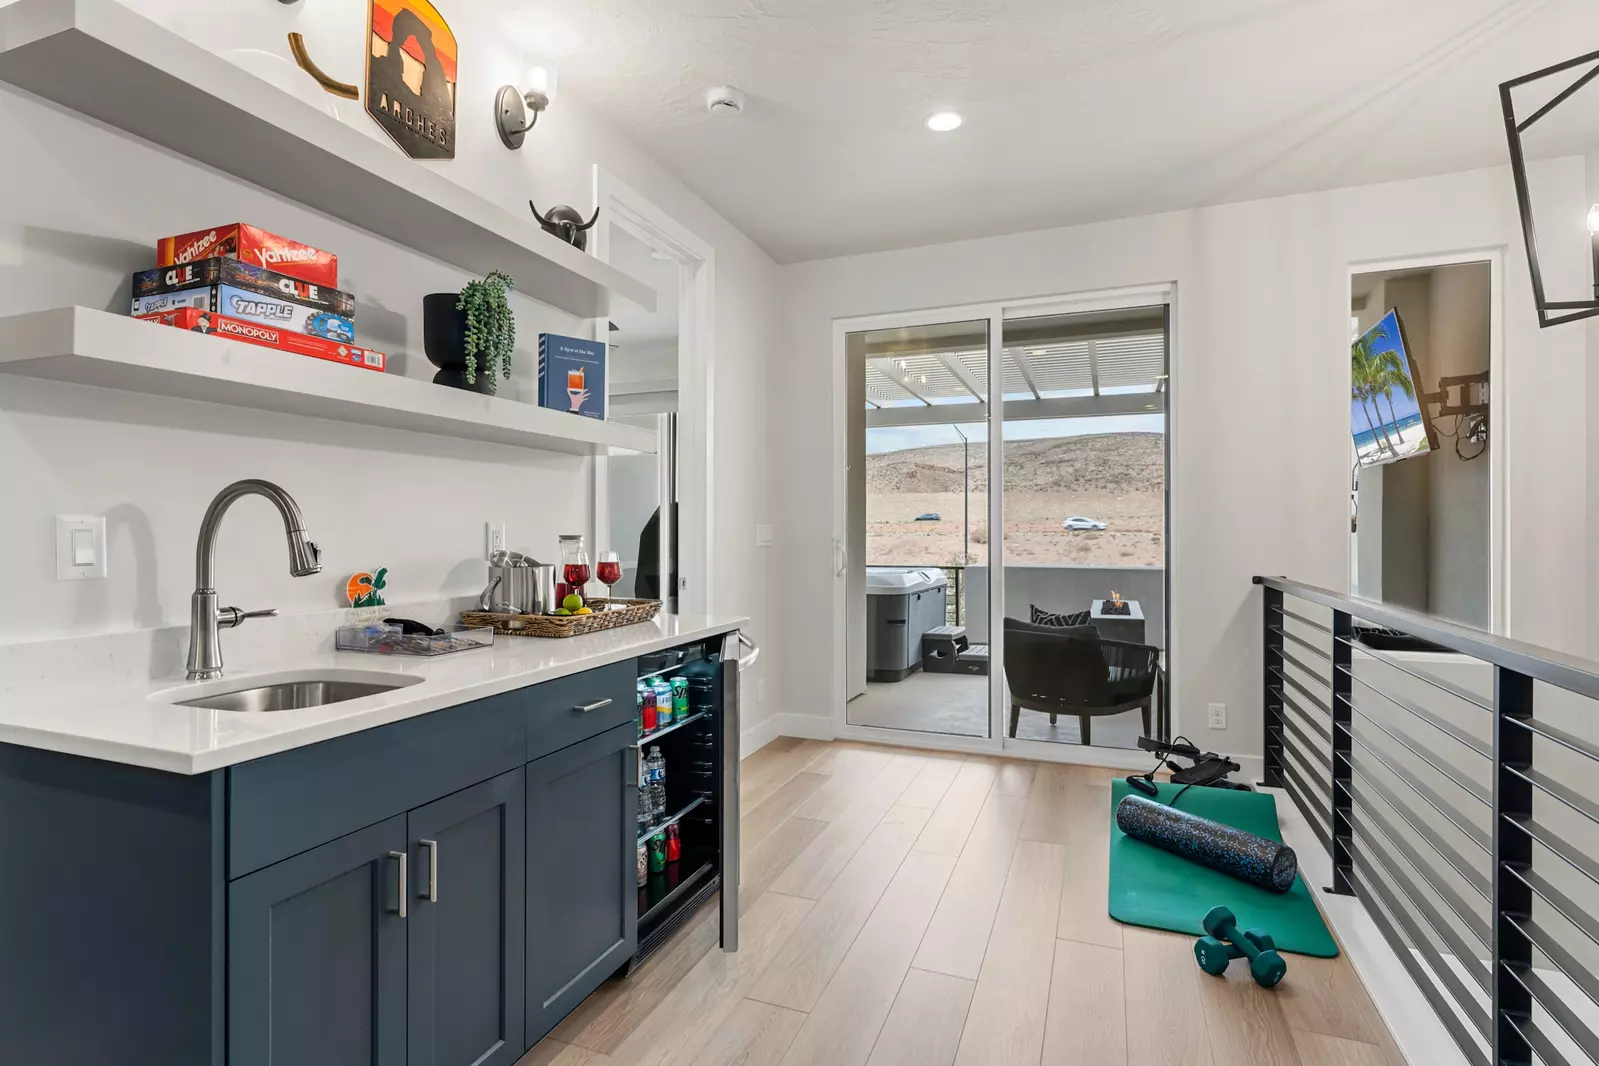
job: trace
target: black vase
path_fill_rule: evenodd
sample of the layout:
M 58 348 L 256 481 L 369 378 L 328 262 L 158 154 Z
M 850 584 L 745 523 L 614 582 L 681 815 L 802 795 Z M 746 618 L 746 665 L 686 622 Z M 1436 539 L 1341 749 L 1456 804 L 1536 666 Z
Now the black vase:
M 467 383 L 465 343 L 467 327 L 465 311 L 457 308 L 458 293 L 435 293 L 424 296 L 424 350 L 429 361 L 439 369 L 433 380 L 435 384 L 486 394 L 494 394 L 496 383 L 491 374 L 479 366 L 475 384 Z

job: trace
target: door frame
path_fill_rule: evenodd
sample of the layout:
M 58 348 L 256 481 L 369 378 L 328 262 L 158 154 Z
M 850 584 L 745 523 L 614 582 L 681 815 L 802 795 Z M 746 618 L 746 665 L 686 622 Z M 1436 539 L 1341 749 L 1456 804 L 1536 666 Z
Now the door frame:
M 1166 468 L 1167 494 L 1165 544 L 1167 587 L 1165 621 L 1168 700 L 1179 661 L 1173 639 L 1172 571 L 1176 564 L 1175 516 L 1170 493 L 1176 413 L 1178 310 L 1177 283 L 1171 282 L 833 319 L 833 533 L 834 575 L 832 603 L 834 626 L 830 686 L 834 735 L 839 738 L 1066 763 L 1147 769 L 1151 756 L 1141 751 L 1009 739 L 1004 736 L 1005 711 L 1003 664 L 1003 598 L 1004 536 L 989 536 L 989 615 L 990 619 L 989 736 L 972 737 L 850 724 L 847 719 L 847 670 L 848 485 L 848 333 L 987 319 L 989 382 L 1004 380 L 995 370 L 1003 354 L 1003 326 L 1005 319 L 1055 313 L 1080 313 L 1164 304 L 1167 308 Z M 1004 485 L 1003 403 L 988 403 L 988 485 Z M 1004 492 L 988 492 L 988 529 L 1003 530 Z
M 1510 405 L 1504 401 L 1509 392 L 1505 364 L 1505 343 L 1504 247 L 1493 246 L 1434 254 L 1348 262 L 1347 269 L 1346 300 L 1356 275 L 1393 271 L 1418 270 L 1448 266 L 1486 264 L 1490 270 L 1489 378 L 1490 442 L 1509 440 Z M 1506 448 L 1493 446 L 1489 458 L 1489 611 L 1490 633 L 1511 637 L 1509 607 L 1511 566 L 1507 550 L 1510 519 L 1506 490 Z M 1343 566 L 1343 588 L 1352 592 L 1350 566 Z
M 679 264 L 678 310 L 677 448 L 678 544 L 678 613 L 708 614 L 713 600 L 714 479 L 713 456 L 715 401 L 715 252 L 711 245 L 598 163 L 593 167 L 593 202 L 600 215 L 592 233 L 595 257 L 609 263 L 613 227 L 628 233 Z M 593 539 L 596 551 L 618 547 L 609 543 L 608 451 L 594 460 Z M 609 344 L 608 319 L 591 320 L 594 338 Z M 663 514 L 662 544 L 665 555 L 671 524 Z M 610 402 L 610 378 L 607 374 L 607 410 Z

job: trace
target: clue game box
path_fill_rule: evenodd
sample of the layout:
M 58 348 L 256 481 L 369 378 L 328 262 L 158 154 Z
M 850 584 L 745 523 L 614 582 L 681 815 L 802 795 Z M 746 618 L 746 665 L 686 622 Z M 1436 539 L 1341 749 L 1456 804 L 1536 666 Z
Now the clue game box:
M 237 259 L 217 256 L 182 264 L 144 270 L 132 275 L 132 294 L 134 298 L 174 292 L 204 286 L 226 285 L 288 300 L 353 319 L 355 302 L 351 294 L 332 287 L 309 282 Z

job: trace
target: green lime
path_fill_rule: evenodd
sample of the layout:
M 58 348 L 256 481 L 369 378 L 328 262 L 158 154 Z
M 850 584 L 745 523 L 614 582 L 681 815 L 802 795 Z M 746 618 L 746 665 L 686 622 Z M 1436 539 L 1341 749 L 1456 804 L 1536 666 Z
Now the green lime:
M 568 594 L 562 602 L 562 607 L 569 611 L 575 611 L 584 605 L 582 597 L 577 594 Z
M 573 614 L 573 611 L 563 607 L 555 610 L 554 614 L 558 616 L 569 616 Z

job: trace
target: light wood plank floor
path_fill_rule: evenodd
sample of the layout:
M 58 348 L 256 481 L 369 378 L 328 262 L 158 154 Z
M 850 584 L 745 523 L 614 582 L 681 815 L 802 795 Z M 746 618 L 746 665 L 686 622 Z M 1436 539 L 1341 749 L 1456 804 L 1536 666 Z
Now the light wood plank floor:
M 1275 991 L 1262 991 L 1238 964 L 1222 979 L 1206 977 L 1193 962 L 1191 937 L 1122 926 L 1105 916 L 1109 782 L 1124 771 L 1039 764 L 857 744 L 780 738 L 743 762 L 742 951 L 728 956 L 717 947 L 715 900 L 632 977 L 608 982 L 517 1066 L 966 1066 L 1230 1064 L 1269 1066 L 1405 1066 L 1349 962 L 1289 956 L 1290 976 Z

